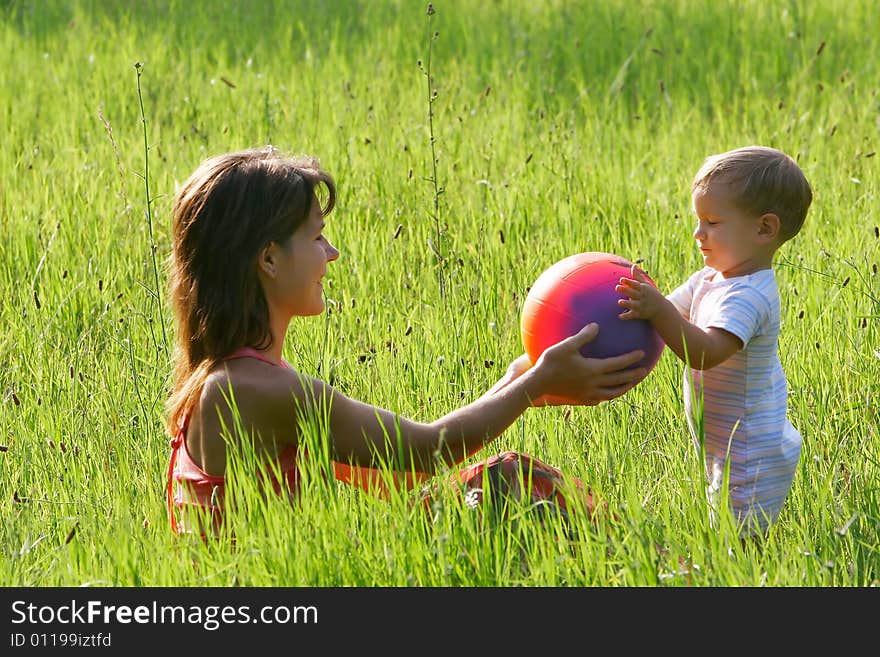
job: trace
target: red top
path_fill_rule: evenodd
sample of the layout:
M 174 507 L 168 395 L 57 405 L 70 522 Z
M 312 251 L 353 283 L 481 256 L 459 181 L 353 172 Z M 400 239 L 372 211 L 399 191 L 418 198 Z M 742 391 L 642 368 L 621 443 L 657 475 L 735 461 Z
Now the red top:
M 212 529 L 215 534 L 221 525 L 225 491 L 225 475 L 209 475 L 193 460 L 187 448 L 186 437 L 190 416 L 187 412 L 170 444 L 172 449 L 168 469 L 166 496 L 169 517 L 172 530 L 177 534 L 194 532 L 183 517 L 178 518 L 176 511 L 192 508 L 200 508 L 210 513 Z M 387 498 L 390 491 L 389 487 L 411 489 L 429 477 L 420 473 L 384 473 L 379 470 L 333 462 L 334 474 L 336 479 Z M 281 485 L 270 468 L 269 476 L 274 492 L 279 495 L 286 490 L 291 498 L 297 494 L 300 478 L 297 463 L 298 451 L 297 446 L 290 444 L 278 454 L 278 464 L 285 486 Z M 276 363 L 257 350 L 249 347 L 237 350 L 223 360 L 251 357 L 278 367 L 293 368 L 287 361 Z M 200 533 L 204 539 L 207 533 L 199 520 Z
M 186 437 L 190 416 L 187 412 L 170 444 L 172 449 L 169 462 L 166 496 L 171 529 L 178 534 L 191 532 L 192 528 L 186 526 L 185 520 L 176 518 L 175 508 L 200 507 L 210 512 L 214 532 L 219 529 L 222 519 L 222 512 L 225 494 L 225 475 L 209 475 L 193 460 L 187 448 Z M 299 483 L 299 473 L 297 467 L 297 448 L 293 445 L 289 445 L 282 450 L 278 456 L 280 469 L 288 493 L 295 496 Z M 223 360 L 249 357 L 254 358 L 278 367 L 291 367 L 285 360 L 280 364 L 272 361 L 259 351 L 249 347 L 238 350 Z M 269 476 L 274 492 L 279 495 L 284 490 L 272 471 Z M 202 526 L 201 532 L 204 537 L 205 532 Z

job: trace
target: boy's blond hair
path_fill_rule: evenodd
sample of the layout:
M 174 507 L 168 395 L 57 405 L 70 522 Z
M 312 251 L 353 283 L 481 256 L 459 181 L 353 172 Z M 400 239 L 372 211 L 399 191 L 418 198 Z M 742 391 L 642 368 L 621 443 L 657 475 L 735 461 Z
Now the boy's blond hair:
M 804 174 L 794 159 L 778 149 L 759 146 L 747 146 L 707 157 L 692 183 L 692 192 L 705 189 L 712 183 L 717 182 L 729 186 L 733 193 L 734 201 L 741 210 L 758 216 L 768 213 L 776 214 L 780 220 L 780 243 L 787 241 L 796 235 L 801 229 L 812 200 L 812 190 Z

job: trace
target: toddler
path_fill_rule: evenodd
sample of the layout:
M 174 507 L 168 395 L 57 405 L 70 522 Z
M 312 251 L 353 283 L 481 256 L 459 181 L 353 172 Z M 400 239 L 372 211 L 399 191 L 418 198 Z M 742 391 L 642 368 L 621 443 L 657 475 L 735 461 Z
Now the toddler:
M 710 509 L 715 509 L 724 481 L 725 466 L 729 460 L 728 500 L 744 537 L 764 534 L 778 515 L 791 487 L 801 448 L 801 435 L 787 418 L 787 383 L 777 352 L 780 323 L 780 300 L 772 262 L 779 247 L 799 233 L 812 200 L 812 189 L 795 160 L 777 149 L 751 145 L 708 157 L 692 181 L 692 203 L 697 223 L 693 234 L 706 265 L 666 297 L 647 281 L 643 271 L 633 265 L 631 278 L 621 278 L 616 290 L 627 297 L 620 300 L 622 319 L 648 319 L 674 353 L 684 362 L 684 401 L 689 427 L 698 450 L 704 445 Z

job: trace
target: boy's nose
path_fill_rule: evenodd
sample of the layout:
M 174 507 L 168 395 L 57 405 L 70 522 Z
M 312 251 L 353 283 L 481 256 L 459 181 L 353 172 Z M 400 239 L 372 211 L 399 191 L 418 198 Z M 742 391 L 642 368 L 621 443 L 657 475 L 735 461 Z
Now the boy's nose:
M 334 261 L 339 258 L 340 253 L 328 240 L 326 243 L 325 249 L 327 256 L 328 261 Z

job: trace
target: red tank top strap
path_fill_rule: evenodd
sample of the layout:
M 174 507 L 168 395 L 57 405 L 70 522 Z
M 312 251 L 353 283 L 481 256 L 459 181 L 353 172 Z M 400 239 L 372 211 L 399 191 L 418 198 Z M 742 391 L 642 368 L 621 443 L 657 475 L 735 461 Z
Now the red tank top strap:
M 224 358 L 224 360 L 231 360 L 241 358 L 254 358 L 272 365 L 280 366 L 282 364 L 273 360 L 263 353 L 251 347 L 243 347 L 236 350 Z
M 185 413 L 174 436 L 170 441 L 172 451 L 169 463 L 167 477 L 166 498 L 169 518 L 172 529 L 176 535 L 178 532 L 178 525 L 174 511 L 173 494 L 173 475 L 178 459 L 179 452 L 182 448 L 189 422 L 189 413 Z

